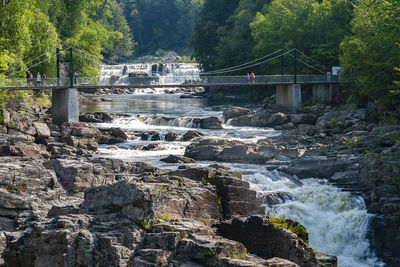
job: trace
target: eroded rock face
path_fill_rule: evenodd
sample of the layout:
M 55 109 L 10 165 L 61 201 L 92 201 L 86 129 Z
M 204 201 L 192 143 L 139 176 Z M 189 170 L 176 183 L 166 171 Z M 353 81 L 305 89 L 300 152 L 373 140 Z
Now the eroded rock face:
M 261 164 L 267 161 L 273 157 L 268 154 L 264 152 L 259 152 L 257 146 L 248 144 L 238 141 L 229 141 L 221 139 L 204 139 L 197 143 L 194 143 L 188 146 L 185 151 L 185 156 L 198 160 L 207 160 L 228 162 L 247 163 L 252 163 Z
M 253 216 L 247 219 L 234 219 L 230 221 L 224 221 L 218 226 L 218 230 L 221 235 L 227 238 L 238 241 L 244 244 L 250 252 L 255 254 L 264 258 L 268 258 L 278 257 L 287 259 L 301 266 L 320 266 L 314 251 L 302 240 L 298 238 L 296 234 L 290 232 L 280 227 L 276 227 L 265 218 Z

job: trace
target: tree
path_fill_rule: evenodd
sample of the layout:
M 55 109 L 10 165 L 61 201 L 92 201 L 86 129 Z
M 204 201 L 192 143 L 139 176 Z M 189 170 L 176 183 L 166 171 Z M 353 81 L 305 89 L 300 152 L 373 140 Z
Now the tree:
M 200 19 L 195 27 L 192 39 L 191 44 L 195 51 L 193 55 L 197 60 L 205 71 L 215 70 L 216 66 L 217 47 L 221 39 L 221 37 L 227 34 L 227 20 L 238 6 L 239 0 L 221 0 L 217 1 L 213 0 L 206 0 L 203 8 L 200 14 Z
M 253 37 L 255 41 L 254 53 L 258 56 L 262 56 L 269 52 L 275 51 L 279 49 L 286 49 L 297 48 L 313 59 L 307 62 L 315 65 L 314 61 L 321 62 L 316 67 L 322 71 L 326 71 L 331 66 L 338 65 L 339 53 L 339 45 L 345 35 L 350 33 L 350 29 L 349 24 L 352 12 L 351 7 L 346 0 L 325 0 L 321 1 L 311 0 L 275 0 L 261 12 L 257 14 L 255 20 L 251 25 Z M 280 62 L 276 62 L 272 67 L 275 72 L 279 69 Z M 265 71 L 271 71 L 271 65 L 263 67 Z M 305 72 L 311 70 L 303 65 L 302 71 Z
M 254 41 L 251 35 L 250 23 L 253 21 L 256 13 L 262 9 L 264 5 L 271 1 L 259 0 L 255 1 L 251 0 L 240 0 L 238 6 L 227 20 L 227 24 L 224 28 L 226 29 L 226 35 L 221 37 L 220 41 L 216 49 L 217 54 L 216 59 L 216 69 L 220 69 L 237 65 L 247 62 L 254 59 L 253 53 Z M 243 71 L 249 71 L 248 69 Z
M 15 71 L 6 75 L 12 75 L 22 77 L 27 67 L 32 67 L 32 71 L 46 71 L 49 64 L 55 61 L 55 49 L 58 45 L 59 40 L 55 29 L 46 16 L 38 9 L 34 0 L 16 0 L 10 2 L 0 10 L 0 50 L 9 51 L 15 58 L 10 62 L 11 66 Z M 32 61 L 30 60 L 35 59 L 28 64 L 31 66 L 26 66 L 25 62 Z M 40 55 L 43 55 L 39 58 L 36 58 Z M 33 65 L 38 65 L 33 67 Z
M 353 35 L 345 38 L 341 45 L 342 54 L 341 61 L 345 73 L 352 78 L 348 92 L 363 102 L 370 100 L 380 102 L 390 106 L 394 106 L 398 109 L 400 100 L 398 92 L 395 86 L 396 82 L 400 80 L 399 73 L 395 68 L 399 66 L 400 58 L 400 48 L 399 44 L 400 36 L 400 2 L 397 0 L 384 0 L 380 1 L 370 0 L 361 0 L 355 7 L 355 16 L 351 23 L 352 25 Z

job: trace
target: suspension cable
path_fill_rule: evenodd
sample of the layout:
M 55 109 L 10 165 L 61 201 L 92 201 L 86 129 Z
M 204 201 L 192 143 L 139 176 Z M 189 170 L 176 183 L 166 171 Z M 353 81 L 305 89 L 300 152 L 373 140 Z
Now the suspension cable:
M 311 57 L 306 55 L 305 53 L 301 51 L 296 48 L 297 53 L 298 52 L 307 58 L 316 63 L 322 67 L 324 67 L 324 65 L 323 65 L 316 60 L 312 58 Z
M 111 63 L 115 65 L 120 65 L 120 64 L 113 61 L 98 57 L 85 51 L 78 49 L 74 47 L 73 48 L 74 50 L 79 53 L 88 55 L 89 56 L 100 60 L 101 61 L 105 61 Z
M 240 67 L 251 64 L 258 61 L 262 60 L 275 54 L 279 52 L 284 51 L 283 49 L 280 49 L 274 52 L 257 59 L 252 61 L 235 66 L 234 66 L 227 68 L 216 70 L 202 73 L 205 74 L 213 74 L 214 72 L 218 72 L 228 70 L 234 69 Z
M 46 59 L 44 60 L 39 62 L 34 65 L 31 66 L 26 69 L 28 70 L 37 66 L 49 60 L 50 59 Z M 16 74 L 19 74 L 25 71 L 20 71 L 18 72 L 14 72 L 8 75 L 8 76 L 12 76 Z M 58 55 L 57 53 L 56 55 Z
M 319 72 L 324 74 L 326 72 L 319 70 L 321 69 L 318 69 L 315 67 L 303 61 L 298 58 L 296 58 L 296 60 L 313 69 Z M 293 55 L 289 53 L 290 56 L 294 58 L 294 57 Z
M 220 74 L 230 72 L 237 71 L 260 65 L 276 59 L 280 57 L 286 55 L 284 54 L 289 54 L 291 52 L 295 50 L 293 48 L 292 50 L 286 51 L 286 52 L 274 57 L 251 65 L 240 68 L 238 68 L 230 70 L 225 71 L 221 71 L 217 73 L 212 73 L 212 75 L 215 74 Z M 207 74 L 209 73 L 202 73 L 199 75 Z

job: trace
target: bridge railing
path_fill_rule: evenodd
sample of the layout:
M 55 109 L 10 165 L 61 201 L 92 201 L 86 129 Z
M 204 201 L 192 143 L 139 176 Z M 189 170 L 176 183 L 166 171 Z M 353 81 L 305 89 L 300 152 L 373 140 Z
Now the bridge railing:
M 128 86 L 175 85 L 179 86 L 181 84 L 199 85 L 216 84 L 244 84 L 253 83 L 252 79 L 249 80 L 247 76 L 173 76 L 160 76 L 138 77 L 106 77 L 101 78 L 79 77 L 77 85 L 74 80 L 74 85 L 99 86 L 110 86 L 119 85 Z M 254 84 L 269 84 L 290 83 L 294 83 L 295 80 L 294 75 L 259 75 L 255 77 Z M 324 75 L 296 75 L 296 82 L 300 84 L 339 82 L 340 76 Z M 10 79 L 6 78 L 2 78 L 0 81 L 0 88 L 5 88 L 12 87 L 17 88 L 19 87 L 24 88 L 29 86 L 26 78 L 14 78 Z M 58 85 L 57 78 L 47 78 L 45 84 L 42 83 L 40 86 L 45 87 L 54 87 Z M 59 81 L 59 86 L 70 86 L 70 77 L 62 77 Z M 36 78 L 33 78 L 30 86 L 37 87 Z

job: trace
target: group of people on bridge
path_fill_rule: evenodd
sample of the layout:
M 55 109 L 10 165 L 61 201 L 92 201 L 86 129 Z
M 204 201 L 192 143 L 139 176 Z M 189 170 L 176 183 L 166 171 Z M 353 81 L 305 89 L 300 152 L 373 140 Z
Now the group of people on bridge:
M 248 83 L 253 82 L 251 83 L 255 83 L 255 76 L 254 72 L 250 72 L 252 73 L 247 73 L 247 77 Z
M 43 87 L 47 85 L 46 83 L 47 81 L 47 76 L 45 72 L 42 76 L 39 71 L 36 76 L 36 87 Z M 27 85 L 27 87 L 33 87 L 33 80 L 34 78 L 33 73 L 28 70 L 26 73 Z M 76 71 L 74 74 L 74 85 L 78 85 L 78 74 Z
M 36 85 L 37 87 L 41 87 L 46 86 L 46 83 L 47 77 L 45 73 L 42 76 L 38 71 L 36 78 Z M 33 85 L 33 73 L 32 73 L 28 70 L 26 73 L 27 82 L 27 86 L 30 87 L 34 86 Z

